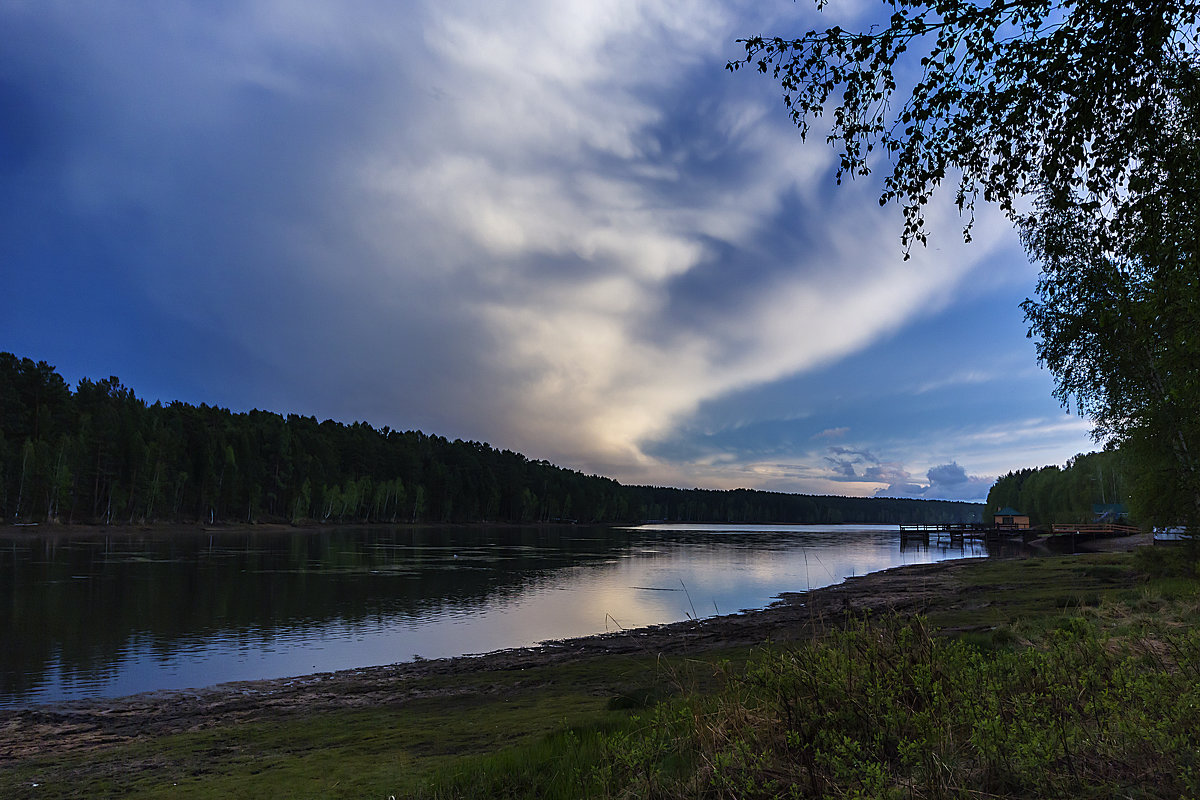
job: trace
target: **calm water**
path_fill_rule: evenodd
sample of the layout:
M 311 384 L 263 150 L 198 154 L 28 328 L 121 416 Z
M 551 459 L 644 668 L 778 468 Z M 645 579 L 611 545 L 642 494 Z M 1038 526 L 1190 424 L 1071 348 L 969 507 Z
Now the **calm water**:
M 904 564 L 986 555 L 983 545 L 901 548 L 895 526 L 769 526 L 657 525 L 638 528 L 355 528 L 289 533 L 144 534 L 0 538 L 0 706 L 207 686 L 228 681 L 266 678 L 488 651 L 556 639 L 765 607 L 780 593 L 836 583 L 845 578 Z

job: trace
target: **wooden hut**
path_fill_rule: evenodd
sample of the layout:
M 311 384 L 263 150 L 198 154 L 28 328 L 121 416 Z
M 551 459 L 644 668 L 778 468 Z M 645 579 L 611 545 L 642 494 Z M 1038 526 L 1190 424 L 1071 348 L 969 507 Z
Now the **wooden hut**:
M 993 528 L 1001 530 L 1027 530 L 1031 527 L 1030 522 L 1030 517 L 1010 507 L 1007 506 L 995 512 L 993 520 Z

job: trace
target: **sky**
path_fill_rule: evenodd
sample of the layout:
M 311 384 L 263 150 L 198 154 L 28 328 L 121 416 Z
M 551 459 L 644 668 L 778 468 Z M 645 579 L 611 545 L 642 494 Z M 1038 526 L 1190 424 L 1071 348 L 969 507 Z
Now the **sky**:
M 1087 422 L 1061 409 L 1026 333 L 1019 302 L 1033 293 L 1036 276 L 1009 224 L 990 208 L 980 213 L 969 245 L 948 191 L 929 205 L 930 244 L 902 260 L 900 209 L 879 207 L 875 177 L 835 185 L 836 156 L 819 129 L 802 143 L 769 77 L 724 69 L 746 35 L 870 24 L 873 0 L 833 0 L 823 13 L 806 3 L 649 0 L 354 0 L 78 3 L 71 0 L 0 0 L 0 349 L 53 364 L 68 381 L 116 376 L 143 398 L 302 414 L 479 441 L 624 483 L 981 500 L 997 475 L 1094 450 Z

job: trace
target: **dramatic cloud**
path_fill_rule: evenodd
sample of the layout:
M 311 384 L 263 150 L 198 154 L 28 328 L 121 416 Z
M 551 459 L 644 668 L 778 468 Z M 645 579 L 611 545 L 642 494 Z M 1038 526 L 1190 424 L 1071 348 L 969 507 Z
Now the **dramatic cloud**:
M 955 462 L 948 464 L 936 466 L 928 470 L 927 475 L 929 485 L 923 495 L 943 499 L 966 499 L 973 500 L 986 495 L 987 490 L 995 480 L 994 476 L 985 478 L 967 475 L 966 470 Z
M 985 498 L 990 487 L 995 481 L 995 476 L 969 476 L 964 468 L 955 462 L 931 467 L 926 473 L 927 483 L 922 484 L 914 482 L 912 476 L 902 470 L 876 476 L 877 481 L 889 483 L 887 487 L 876 491 L 874 496 L 889 497 L 922 497 L 930 499 L 979 501 Z
M 829 479 L 836 482 L 845 482 L 878 487 L 873 495 L 883 497 L 922 497 L 934 499 L 979 501 L 985 497 L 995 477 L 969 476 L 964 468 L 956 462 L 933 466 L 926 471 L 927 482 L 921 484 L 899 463 L 882 461 L 872 452 L 841 447 L 829 447 L 824 460 L 830 470 Z
M 56 363 L 71 377 L 115 374 L 153 396 L 291 411 L 476 439 L 627 481 L 819 491 L 979 494 L 978 479 L 943 471 L 989 450 L 988 431 L 1054 408 L 1039 383 L 1039 410 L 991 408 L 971 426 L 942 427 L 938 440 L 913 435 L 931 398 L 987 389 L 1014 378 L 995 339 L 953 365 L 941 353 L 965 335 L 944 327 L 940 343 L 901 363 L 882 352 L 929 320 L 976 301 L 987 306 L 1029 277 L 1004 221 L 984 214 L 969 247 L 958 241 L 959 220 L 945 203 L 930 207 L 937 245 L 900 262 L 896 210 L 878 208 L 870 183 L 833 187 L 830 149 L 801 145 L 768 81 L 722 70 L 741 37 L 767 23 L 748 6 L 716 2 L 449 2 L 422 3 L 14 4 L 0 8 L 0 109 L 21 122 L 0 133 L 0 246 L 18 308 L 1 323 L 6 347 Z M 813 402 L 755 411 L 752 396 L 777 397 L 795 380 L 856 363 L 854 384 L 894 398 L 881 416 L 828 389 L 804 392 Z M 788 426 L 788 443 L 750 444 L 766 425 Z M 1058 444 L 1052 461 L 1082 448 Z

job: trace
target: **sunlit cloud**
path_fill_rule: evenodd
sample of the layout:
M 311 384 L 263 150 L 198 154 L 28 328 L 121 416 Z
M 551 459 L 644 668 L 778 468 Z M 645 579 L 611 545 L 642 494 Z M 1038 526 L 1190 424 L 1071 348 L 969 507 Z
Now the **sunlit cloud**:
M 898 261 L 896 215 L 871 210 L 866 189 L 849 190 L 834 204 L 853 225 L 810 227 L 802 252 L 763 253 L 777 226 L 828 203 L 829 151 L 800 147 L 786 122 L 770 114 L 773 98 L 721 91 L 708 116 L 673 119 L 660 103 L 672 92 L 708 83 L 728 46 L 729 15 L 716 6 L 698 14 L 641 4 L 625 13 L 547 6 L 532 27 L 502 13 L 457 17 L 445 11 L 426 38 L 442 62 L 432 119 L 447 129 L 429 153 L 415 154 L 405 138 L 372 154 L 366 174 L 378 208 L 377 251 L 402 251 L 430 237 L 450 244 L 436 266 L 454 275 L 453 296 L 444 298 L 448 326 L 465 314 L 496 345 L 489 358 L 490 435 L 551 459 L 623 478 L 649 479 L 662 467 L 643 453 L 641 442 L 662 434 L 709 397 L 779 378 L 855 352 L 918 313 L 942 306 L 997 234 L 973 250 L 954 247 L 954 255 L 922 253 L 908 266 Z M 698 299 L 679 292 L 704 272 L 719 275 Z M 463 431 L 463 420 L 445 420 L 447 426 Z
M 451 2 L 188 5 L 170 4 L 8 6 L 0 12 L 0 62 L 20 83 L 31 124 L 52 133 L 45 150 L 23 155 L 3 229 L 19 231 L 23 244 L 22 280 L 98 286 L 111 335 L 80 343 L 67 308 L 41 312 L 39 328 L 12 318 L 13 336 L 77 376 L 118 373 L 135 384 L 139 370 L 182 399 L 303 413 L 475 439 L 630 482 L 870 494 L 893 484 L 932 488 L 931 468 L 961 463 L 968 477 L 999 473 L 1017 445 L 1036 455 L 1080 433 L 1078 425 L 942 426 L 946 439 L 878 433 L 837 396 L 760 414 L 731 406 L 717 419 L 703 410 L 868 352 L 934 315 L 1003 284 L 995 259 L 1012 259 L 1016 239 L 1000 216 L 983 211 L 971 246 L 960 241 L 961 221 L 947 202 L 929 207 L 937 244 L 902 263 L 897 210 L 878 208 L 870 182 L 833 187 L 834 156 L 822 142 L 800 143 L 768 81 L 722 69 L 739 52 L 735 40 L 769 23 L 748 5 L 719 2 Z M 883 361 L 862 371 L 860 383 L 919 398 L 989 386 L 1009 374 L 982 356 L 975 365 L 922 363 L 898 381 Z M 797 426 L 797 442 L 769 454 L 704 438 L 753 432 L 763 419 Z M 693 436 L 690 454 L 668 456 L 662 444 Z

